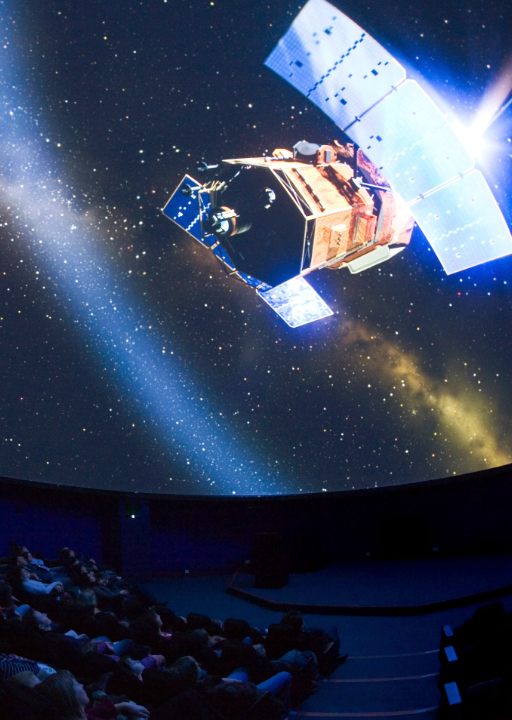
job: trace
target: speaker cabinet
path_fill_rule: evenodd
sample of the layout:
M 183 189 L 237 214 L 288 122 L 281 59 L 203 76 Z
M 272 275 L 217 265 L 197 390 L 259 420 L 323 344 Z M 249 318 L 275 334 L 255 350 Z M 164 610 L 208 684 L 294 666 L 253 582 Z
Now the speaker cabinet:
M 250 558 L 251 570 L 255 577 L 255 588 L 271 588 L 278 589 L 286 586 L 289 580 L 289 576 L 287 559 L 284 552 L 282 533 L 259 533 L 255 535 Z

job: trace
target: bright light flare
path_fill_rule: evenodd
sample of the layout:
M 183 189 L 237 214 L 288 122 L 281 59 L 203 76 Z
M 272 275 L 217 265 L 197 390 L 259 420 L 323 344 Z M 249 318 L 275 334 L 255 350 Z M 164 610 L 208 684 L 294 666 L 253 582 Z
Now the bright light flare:
M 474 121 L 468 126 L 464 124 L 457 118 L 451 117 L 450 122 L 459 139 L 473 159 L 478 161 L 482 160 L 491 149 L 491 143 L 485 137 L 486 128 L 481 123 Z
M 473 125 L 476 131 L 483 135 L 487 130 L 511 103 L 511 101 L 506 102 L 512 90 L 512 55 L 511 55 L 498 77 L 489 87 L 485 92 L 483 98 L 476 115 Z
M 496 150 L 485 137 L 486 132 L 491 126 L 512 104 L 512 100 L 509 96 L 512 90 L 512 55 L 498 77 L 489 87 L 485 93 L 470 127 L 466 127 L 459 121 L 452 117 L 451 122 L 461 141 L 474 159 L 480 160 L 488 153 Z

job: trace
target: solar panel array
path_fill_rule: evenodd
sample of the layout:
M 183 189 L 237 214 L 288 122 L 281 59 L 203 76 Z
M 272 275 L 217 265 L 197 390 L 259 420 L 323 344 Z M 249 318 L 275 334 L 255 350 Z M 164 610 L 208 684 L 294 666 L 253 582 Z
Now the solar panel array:
M 251 276 L 236 269 L 228 254 L 217 242 L 217 238 L 212 234 L 206 233 L 202 224 L 203 220 L 208 217 L 211 207 L 210 193 L 206 192 L 198 192 L 203 186 L 189 175 L 185 176 L 163 209 L 163 213 L 204 246 L 211 250 L 227 271 L 252 287 L 264 290 L 268 290 L 271 286 Z
M 390 94 L 365 114 L 361 121 L 354 124 L 348 131 L 350 136 L 378 168 L 382 168 L 389 182 L 405 202 L 409 202 L 472 169 L 474 162 L 438 108 L 414 80 L 407 80 L 397 91 Z
M 203 194 L 201 195 L 197 192 L 202 186 L 190 176 L 186 175 L 163 209 L 163 213 L 205 246 L 209 248 L 215 241 L 214 237 L 210 235 L 203 236 L 201 221 L 201 216 L 207 214 L 210 208 L 209 194 Z
M 406 78 L 405 70 L 388 52 L 359 26 L 331 5 L 323 0 L 310 0 L 297 17 L 290 28 L 271 54 L 265 64 L 289 82 L 313 102 L 338 125 L 343 128 L 351 123 L 366 110 Z
M 273 310 L 291 327 L 295 328 L 313 321 L 332 315 L 333 311 L 329 308 L 320 296 L 303 277 L 295 277 L 267 291 L 258 291 L 258 293 Z
M 358 144 L 375 166 L 383 171 L 392 187 L 406 202 L 412 204 L 411 211 L 439 258 L 446 272 L 453 273 L 512 253 L 512 237 L 494 197 L 481 173 L 472 170 L 474 161 L 437 106 L 414 80 L 405 80 L 405 70 L 382 46 L 349 18 L 325 0 L 309 0 L 267 60 L 266 65 L 290 83 L 313 102 Z
M 458 181 L 440 189 L 411 208 L 418 223 L 438 257 L 447 274 L 485 263 L 490 260 L 502 257 L 512 252 L 510 233 L 508 227 L 487 183 L 480 172 L 475 170 L 468 174 Z

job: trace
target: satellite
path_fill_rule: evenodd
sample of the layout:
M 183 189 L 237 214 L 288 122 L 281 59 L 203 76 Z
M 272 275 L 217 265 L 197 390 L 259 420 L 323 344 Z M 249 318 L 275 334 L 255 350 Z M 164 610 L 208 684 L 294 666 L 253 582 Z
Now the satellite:
M 200 167 L 210 178 L 201 183 L 187 174 L 164 207 L 163 213 L 214 254 L 230 275 L 254 287 L 262 299 L 292 328 L 334 314 L 305 278 L 314 270 L 346 268 L 352 273 L 359 273 L 385 261 L 402 251 L 409 243 L 415 221 L 419 225 L 448 275 L 512 253 L 512 236 L 488 184 L 443 114 L 416 81 L 407 78 L 404 69 L 391 54 L 348 17 L 325 0 L 309 0 L 268 58 L 265 64 L 321 109 L 341 129 L 350 142 L 321 145 L 301 140 L 290 150 L 277 148 L 270 156 L 222 160 L 221 165 Z

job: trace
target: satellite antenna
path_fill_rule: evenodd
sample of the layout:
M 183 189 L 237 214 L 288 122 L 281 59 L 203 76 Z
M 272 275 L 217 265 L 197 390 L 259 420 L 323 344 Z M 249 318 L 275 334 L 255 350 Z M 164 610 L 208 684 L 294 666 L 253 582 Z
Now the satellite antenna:
M 357 274 L 393 257 L 407 246 L 416 220 L 448 275 L 512 253 L 512 236 L 487 183 L 445 117 L 417 82 L 406 77 L 405 70 L 390 53 L 343 13 L 324 0 L 309 0 L 269 57 L 265 64 L 312 101 L 352 140 L 353 144 L 318 145 L 301 141 L 292 150 L 275 149 L 271 157 L 226 159 L 219 165 L 200 164 L 199 171 L 211 177 L 202 183 L 186 175 L 163 209 L 163 213 L 214 254 L 228 274 L 254 287 L 262 299 L 292 328 L 334 314 L 304 277 L 315 270 L 345 268 Z

